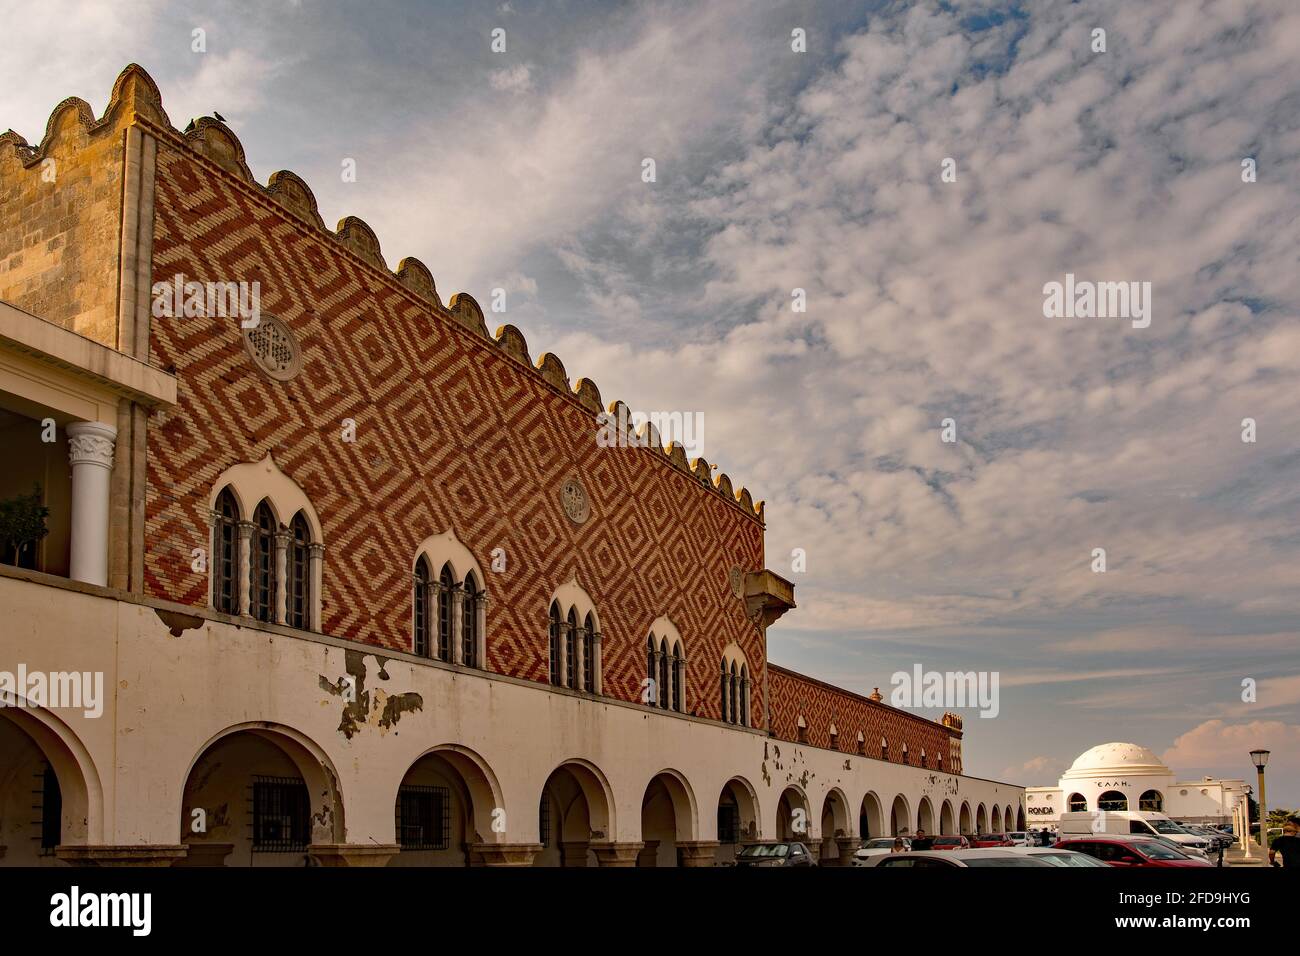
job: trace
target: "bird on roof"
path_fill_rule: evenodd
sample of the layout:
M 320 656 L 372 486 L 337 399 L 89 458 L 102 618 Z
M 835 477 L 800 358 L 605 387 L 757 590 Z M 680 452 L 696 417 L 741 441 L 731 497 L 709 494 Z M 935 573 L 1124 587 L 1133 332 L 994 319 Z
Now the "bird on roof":
M 221 122 L 226 122 L 225 118 L 221 115 L 218 111 L 214 110 L 213 113 L 214 118 Z

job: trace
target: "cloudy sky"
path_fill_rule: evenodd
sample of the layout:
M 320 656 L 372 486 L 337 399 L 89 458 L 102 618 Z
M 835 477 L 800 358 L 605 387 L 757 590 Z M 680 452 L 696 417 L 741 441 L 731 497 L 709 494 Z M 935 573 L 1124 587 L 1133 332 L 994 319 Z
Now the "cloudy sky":
M 998 718 L 967 717 L 967 771 L 1026 784 L 1051 784 L 1077 754 L 1097 743 L 1128 739 L 1154 748 L 1181 775 L 1253 776 L 1248 750 L 1272 748 L 1270 802 L 1300 805 L 1300 60 L 1300 6 L 1292 0 L 1205 0 L 861 3 L 345 3 L 173 4 L 125 0 L 113 4 L 5 3 L 0 123 L 37 142 L 53 105 L 75 93 L 102 110 L 116 73 L 137 60 L 157 79 L 174 124 L 218 109 L 241 137 L 256 177 L 291 168 L 312 184 L 327 222 L 358 214 L 377 230 L 390 266 L 410 254 L 430 265 L 442 294 L 506 290 L 507 321 L 521 327 L 535 356 L 545 349 L 635 409 L 704 412 L 706 456 L 768 504 L 768 565 L 796 582 L 799 607 L 769 633 L 772 660 L 866 693 L 901 669 L 998 671 L 1002 685 Z M 1150 327 L 1121 318 L 1044 318 L 1044 285 L 1073 273 L 1079 280 L 1151 282 Z M 506 52 L 489 49 L 493 29 L 505 29 Z M 806 30 L 807 52 L 792 51 L 793 29 Z M 1243 182 L 1242 159 L 1255 160 L 1258 181 Z M 356 160 L 357 182 L 341 181 L 345 159 Z M 194 29 L 206 30 L 206 53 L 192 51 Z M 1242 442 L 1244 418 L 1255 420 L 1256 442 Z M 656 182 L 642 181 L 643 159 L 655 160 Z M 793 289 L 806 290 L 807 311 L 793 310 Z M 1106 572 L 1093 571 L 1095 548 L 1105 548 Z M 940 440 L 949 417 L 958 440 Z

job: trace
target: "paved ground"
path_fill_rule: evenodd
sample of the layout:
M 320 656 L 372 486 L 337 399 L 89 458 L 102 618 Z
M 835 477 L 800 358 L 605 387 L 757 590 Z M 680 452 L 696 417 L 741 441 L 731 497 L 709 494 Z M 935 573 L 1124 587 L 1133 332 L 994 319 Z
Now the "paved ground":
M 1234 847 L 1226 850 L 1224 855 L 1225 865 L 1238 866 L 1257 866 L 1266 865 L 1267 861 L 1266 853 L 1257 844 L 1251 846 L 1251 858 L 1245 858 L 1241 849 Z

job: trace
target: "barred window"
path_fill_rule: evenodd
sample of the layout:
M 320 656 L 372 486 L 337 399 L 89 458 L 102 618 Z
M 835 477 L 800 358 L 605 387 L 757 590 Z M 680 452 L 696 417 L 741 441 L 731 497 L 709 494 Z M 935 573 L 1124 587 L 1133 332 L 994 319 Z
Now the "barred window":
M 889 750 L 887 740 L 882 736 L 880 745 L 881 747 L 881 760 L 889 760 Z
M 250 612 L 255 619 L 269 623 L 275 621 L 276 585 L 276 567 L 275 544 L 276 522 L 268 503 L 264 501 L 259 505 L 254 514 L 251 555 L 252 587 L 250 598 Z
M 549 613 L 549 668 L 550 684 L 557 686 L 561 685 L 561 618 L 558 603 L 552 602 Z
M 670 684 L 669 671 L 669 652 L 666 640 L 661 640 L 659 651 L 659 676 L 658 699 L 660 708 L 669 709 L 669 700 L 668 696 Z
M 720 803 L 717 813 L 717 829 L 719 842 L 723 844 L 736 844 L 740 842 L 740 822 L 739 807 L 734 801 Z
M 721 720 L 728 723 L 730 719 L 728 708 L 729 692 L 729 685 L 726 660 L 721 663 Z
M 594 692 L 595 688 L 594 679 L 594 641 L 595 623 L 592 614 L 588 613 L 584 621 L 583 642 L 583 688 L 589 692 Z
M 465 666 L 472 667 L 479 666 L 477 659 L 478 635 L 478 620 L 477 605 L 480 598 L 477 581 L 472 571 L 466 575 L 464 583 L 464 596 L 462 608 L 462 660 Z
M 240 601 L 239 576 L 239 540 L 238 525 L 240 518 L 238 508 L 232 493 L 228 487 L 222 491 L 217 500 L 213 537 L 212 572 L 214 576 L 213 589 L 213 605 L 216 610 L 229 614 L 238 614 Z
M 305 784 L 301 778 L 258 776 L 253 777 L 253 852 L 284 852 L 305 850 L 310 841 L 310 798 Z
M 447 787 L 402 785 L 399 789 L 397 808 L 397 830 L 402 850 L 444 850 L 450 847 L 450 791 Z
M 550 821 L 550 803 L 544 791 L 539 804 L 539 842 L 545 847 L 549 847 L 551 842 Z
M 740 718 L 739 723 L 745 726 L 750 726 L 750 696 L 747 670 L 747 666 L 742 664 L 740 672 Z
M 439 582 L 439 601 L 438 636 L 436 656 L 439 660 L 446 661 L 451 660 L 452 618 L 452 595 L 455 585 L 454 575 L 450 563 L 443 565 Z
M 40 856 L 51 856 L 61 841 L 62 807 L 62 797 L 56 774 L 51 766 L 46 764 L 41 775 L 40 805 Z
M 657 683 L 658 685 L 657 669 L 655 659 L 655 646 L 653 633 L 647 637 L 646 656 L 646 671 L 648 682 L 647 687 L 646 702 L 653 706 L 657 706 L 658 698 Z
M 736 663 L 733 661 L 731 665 L 730 676 L 730 704 L 731 724 L 739 723 L 739 683 Z
M 577 621 L 576 610 L 571 608 L 568 614 L 565 629 L 565 649 L 566 653 L 565 668 L 565 686 L 573 688 L 575 684 L 576 653 Z
M 431 572 L 426 558 L 422 555 L 416 565 L 413 593 L 414 619 L 413 650 L 415 654 L 426 657 L 430 655 L 431 620 L 430 609 Z
M 287 610 L 287 622 L 290 626 L 301 629 L 309 629 L 311 600 L 310 556 L 311 534 L 305 517 L 300 511 L 291 522 L 291 542 L 288 555 L 289 600 Z
M 674 646 L 673 667 L 672 708 L 679 713 L 683 711 L 683 694 L 684 662 L 680 652 L 680 646 Z

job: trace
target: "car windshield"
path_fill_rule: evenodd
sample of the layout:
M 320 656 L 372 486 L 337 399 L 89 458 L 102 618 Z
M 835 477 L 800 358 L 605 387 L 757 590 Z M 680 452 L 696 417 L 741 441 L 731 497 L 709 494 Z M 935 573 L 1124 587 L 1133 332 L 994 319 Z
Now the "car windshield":
M 1170 820 L 1154 820 L 1149 822 L 1153 829 L 1162 834 L 1178 834 L 1187 832 Z
M 961 841 L 961 837 L 938 837 L 934 839 L 934 844 L 951 845 L 958 845 Z
M 861 846 L 862 849 L 891 849 L 894 843 L 893 839 L 888 839 L 882 838 L 880 839 L 873 839 L 865 841 Z
M 1028 835 L 1024 832 L 1013 832 L 1007 835 L 1013 839 L 1023 839 Z
M 1108 868 L 1107 864 L 1093 857 L 1083 853 L 1062 851 L 1055 853 L 1034 854 L 1034 858 L 1046 861 L 1051 865 L 1061 867 L 1099 867 Z
M 1189 859 L 1186 855 L 1170 847 L 1158 842 L 1144 843 L 1139 847 L 1139 851 L 1149 858 L 1159 860 L 1168 860 Z
M 760 858 L 782 858 L 788 855 L 789 849 L 788 844 L 757 844 L 744 847 L 738 856 L 749 859 Z
M 966 865 L 972 867 L 998 867 L 996 868 L 1031 866 L 1039 867 L 1051 865 L 1028 856 L 1018 856 L 1016 857 L 970 857 L 965 859 Z

